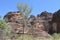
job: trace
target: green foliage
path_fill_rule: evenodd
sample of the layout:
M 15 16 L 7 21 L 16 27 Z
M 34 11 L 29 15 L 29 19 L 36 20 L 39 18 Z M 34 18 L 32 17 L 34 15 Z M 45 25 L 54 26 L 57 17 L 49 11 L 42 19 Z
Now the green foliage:
M 11 35 L 11 28 L 7 26 L 5 20 L 1 18 L 3 17 L 0 16 L 0 29 L 5 31 L 7 35 L 7 36 Z
M 55 40 L 60 39 L 60 33 L 55 33 L 51 36 L 53 36 Z
M 27 27 L 27 22 L 26 21 L 28 17 L 32 10 L 32 8 L 28 8 L 30 7 L 26 4 L 24 3 L 19 3 L 18 2 L 17 7 L 21 14 L 22 14 L 24 23 L 23 32 L 24 34 L 24 27 Z M 23 40 L 23 36 L 22 34 L 22 38 Z M 19 35 L 18 37 L 20 37 Z
M 3 31 L 6 27 L 6 23 L 0 16 L 0 29 L 3 29 Z
M 6 30 L 5 28 L 7 36 L 11 36 L 11 28 L 10 27 L 6 27 Z
M 22 14 L 24 22 L 24 25 L 26 28 L 27 26 L 27 25 L 26 21 L 28 17 L 32 10 L 32 8 L 29 8 L 27 4 L 19 3 L 17 5 L 18 9 Z M 24 29 L 24 28 L 23 26 L 23 31 Z
M 23 16 L 27 18 L 31 12 L 32 10 L 32 8 L 29 8 L 28 4 L 22 3 L 18 3 L 17 6 L 18 10 L 22 13 Z

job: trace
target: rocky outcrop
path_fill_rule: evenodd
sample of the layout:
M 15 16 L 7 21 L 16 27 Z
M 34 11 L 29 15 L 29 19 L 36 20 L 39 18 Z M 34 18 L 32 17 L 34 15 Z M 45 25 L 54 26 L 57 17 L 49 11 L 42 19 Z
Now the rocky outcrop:
M 49 35 L 48 33 L 50 28 L 49 24 L 50 26 L 49 22 L 50 22 L 52 18 L 52 14 L 45 11 L 46 12 L 42 12 L 39 16 L 38 14 L 37 17 L 33 15 L 32 15 L 25 21 L 27 21 L 26 24 L 27 22 L 27 27 L 24 26 L 24 23 L 23 18 L 21 14 L 22 13 L 16 12 L 10 12 L 5 15 L 4 18 L 7 24 L 7 26 L 11 27 L 13 33 L 20 34 L 22 33 L 27 34 L 33 34 L 34 36 L 38 36 L 42 37 L 40 36 L 48 37 Z
M 18 18 L 22 19 L 21 14 L 16 12 L 8 12 L 4 17 L 5 21 L 8 22 L 16 22 L 18 20 L 16 19 L 20 19 Z
M 41 22 L 43 23 L 45 30 L 45 31 L 50 32 L 49 30 L 50 28 L 50 22 L 52 19 L 53 14 L 51 13 L 49 13 L 45 11 L 43 12 L 42 13 L 37 15 L 37 19 Z
M 8 14 L 4 16 L 4 18 L 7 24 L 7 26 L 11 27 L 13 33 L 19 34 L 20 33 L 28 33 L 30 29 L 30 25 L 31 26 L 28 22 L 27 20 L 27 26 L 29 27 L 25 27 L 24 24 L 23 18 L 21 14 L 18 12 L 9 12 Z
M 60 10 L 56 11 L 53 15 L 52 22 L 51 20 L 53 31 L 52 29 L 53 33 L 55 33 L 53 32 L 60 33 Z

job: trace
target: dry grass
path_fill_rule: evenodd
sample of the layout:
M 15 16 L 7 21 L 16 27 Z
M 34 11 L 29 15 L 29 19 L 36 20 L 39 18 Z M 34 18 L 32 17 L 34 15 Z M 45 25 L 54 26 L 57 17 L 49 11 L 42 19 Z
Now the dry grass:
M 15 37 L 17 38 L 12 40 L 60 40 L 60 34 L 57 34 L 55 33 L 51 36 L 54 38 L 50 38 L 38 37 L 34 37 L 31 35 L 21 34 L 23 35 L 18 35 Z M 6 40 L 11 40 L 9 39 L 8 39 Z
M 60 34 L 56 34 L 56 33 L 51 36 L 54 38 L 50 38 L 38 37 L 34 37 L 31 35 L 19 35 L 21 36 L 14 40 L 60 40 Z

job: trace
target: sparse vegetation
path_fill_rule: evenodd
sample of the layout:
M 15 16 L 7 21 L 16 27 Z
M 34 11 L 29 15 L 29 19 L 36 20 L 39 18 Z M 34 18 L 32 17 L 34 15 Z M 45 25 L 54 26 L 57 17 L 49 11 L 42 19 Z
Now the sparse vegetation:
M 54 33 L 52 36 L 51 34 L 52 37 L 51 38 L 47 37 L 48 38 L 44 37 L 34 37 L 33 35 L 25 34 L 24 33 L 24 27 L 27 27 L 27 22 L 25 21 L 29 18 L 28 17 L 32 10 L 32 8 L 29 8 L 27 4 L 22 4 L 24 3 L 20 4 L 19 5 L 19 2 L 17 6 L 19 11 L 22 15 L 24 23 L 23 29 L 23 33 L 21 34 L 14 34 L 11 32 L 11 28 L 6 26 L 6 22 L 4 21 L 5 20 L 0 17 L 0 40 L 60 40 L 60 33 Z M 11 37 L 11 35 L 15 35 L 13 36 L 14 38 Z M 15 26 L 14 25 L 14 27 L 15 27 Z M 33 32 L 32 31 L 32 33 L 33 33 Z
M 6 24 L 4 20 L 0 17 L 0 29 L 5 30 L 6 26 Z
M 24 22 L 23 32 L 24 34 L 24 27 L 27 27 L 27 19 L 32 10 L 32 8 L 28 8 L 30 7 L 26 4 L 20 3 L 18 3 L 17 6 L 18 9 L 21 14 L 22 14 Z
M 18 38 L 14 39 L 17 40 L 22 40 L 22 35 L 24 36 L 23 40 L 60 40 L 60 34 L 55 33 L 55 35 L 54 33 L 52 37 L 54 38 L 50 38 L 38 37 L 34 37 L 31 35 L 21 34 Z

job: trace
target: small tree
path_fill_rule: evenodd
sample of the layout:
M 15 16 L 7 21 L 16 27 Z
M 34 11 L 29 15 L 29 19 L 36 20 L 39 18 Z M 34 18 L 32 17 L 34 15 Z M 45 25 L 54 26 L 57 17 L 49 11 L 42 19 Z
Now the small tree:
M 28 4 L 20 3 L 18 3 L 17 6 L 18 10 L 22 13 L 23 17 L 24 15 L 27 19 L 32 10 L 32 8 L 29 8 Z
M 18 2 L 17 7 L 18 9 L 21 14 L 22 14 L 24 23 L 23 30 L 23 35 L 24 33 L 24 27 L 27 27 L 27 22 L 26 22 L 28 17 L 32 10 L 32 8 L 29 8 L 27 4 L 19 3 Z M 24 38 L 22 34 L 22 39 L 23 40 L 23 39 Z
M 19 3 L 18 2 L 17 7 L 18 9 L 22 15 L 23 16 L 24 24 L 25 27 L 27 27 L 27 22 L 26 22 L 28 17 L 32 10 L 32 8 L 29 8 L 27 4 Z M 23 34 L 24 32 L 24 27 L 23 28 Z

